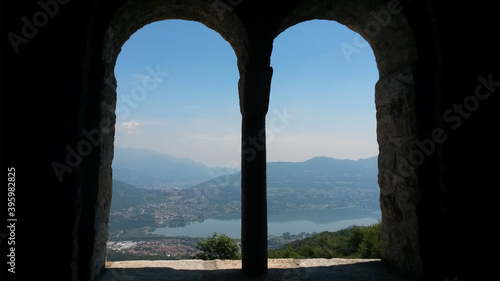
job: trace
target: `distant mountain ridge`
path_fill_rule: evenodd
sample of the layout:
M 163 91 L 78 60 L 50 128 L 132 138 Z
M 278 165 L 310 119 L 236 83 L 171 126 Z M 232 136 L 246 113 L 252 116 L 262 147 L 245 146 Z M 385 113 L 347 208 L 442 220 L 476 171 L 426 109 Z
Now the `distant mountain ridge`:
M 378 200 L 380 192 L 377 181 L 378 168 L 377 163 L 377 157 L 357 160 L 342 160 L 326 157 L 316 157 L 303 162 L 272 162 L 267 164 L 267 188 L 268 212 L 273 213 L 289 211 L 322 210 L 340 208 L 351 208 L 376 209 L 380 208 Z M 110 225 L 115 230 L 134 225 L 162 227 L 167 225 L 172 226 L 182 226 L 190 222 L 236 214 L 241 213 L 241 172 L 235 172 L 216 177 L 188 187 L 178 188 L 139 188 L 130 182 L 114 179 L 113 184 L 113 200 L 111 208 Z M 165 157 L 152 153 L 153 157 L 140 156 L 133 164 L 138 165 L 155 164 L 154 160 L 160 158 L 159 162 L 166 162 Z M 201 171 L 207 171 L 205 166 L 190 160 L 182 159 L 178 161 L 188 165 L 183 168 L 199 167 Z M 140 169 L 129 164 L 136 173 L 149 168 L 145 166 Z M 168 174 L 161 174 L 156 176 L 155 180 L 161 181 Z M 169 168 L 177 159 L 170 160 L 166 157 L 170 164 L 165 166 Z M 179 178 L 184 180 L 187 172 Z M 147 178 L 138 176 L 137 180 Z M 158 169 L 157 173 L 161 173 L 162 169 Z
M 378 188 L 377 177 L 378 171 L 377 156 L 371 158 L 356 160 L 343 160 L 326 157 L 316 157 L 303 162 L 272 162 L 267 164 L 268 183 L 268 187 L 272 187 L 275 185 L 282 187 L 286 182 L 290 185 L 295 186 L 301 183 L 309 186 L 313 185 L 317 187 L 347 186 L 361 188 Z
M 218 181 L 223 181 L 230 175 L 238 171 L 237 169 L 214 167 L 209 167 L 199 162 L 186 158 L 179 158 L 166 154 L 144 149 L 115 147 L 113 163 L 113 178 L 137 187 L 151 189 L 186 188 L 192 187 L 214 179 Z M 308 181 L 311 176 L 315 176 L 327 185 L 332 182 L 351 181 L 357 174 L 357 181 L 365 181 L 364 184 L 377 186 L 376 176 L 378 172 L 377 157 L 357 160 L 345 160 L 321 156 L 313 158 L 303 162 L 267 162 L 268 186 L 288 182 L 294 183 Z
M 377 178 L 378 172 L 377 157 L 357 160 L 342 160 L 326 157 L 316 157 L 303 162 L 273 162 L 267 163 L 267 186 L 268 208 L 270 212 L 323 209 L 350 207 L 373 208 L 378 208 L 379 188 Z M 241 198 L 241 172 L 221 176 L 187 189 L 216 204 L 225 204 L 233 210 L 239 209 Z
M 173 156 L 144 149 L 115 147 L 113 163 L 112 165 L 113 171 L 113 178 L 138 187 L 145 188 L 161 189 L 174 187 L 179 188 L 187 188 L 211 179 L 215 177 L 221 168 L 211 168 L 199 162 L 186 158 L 178 158 Z

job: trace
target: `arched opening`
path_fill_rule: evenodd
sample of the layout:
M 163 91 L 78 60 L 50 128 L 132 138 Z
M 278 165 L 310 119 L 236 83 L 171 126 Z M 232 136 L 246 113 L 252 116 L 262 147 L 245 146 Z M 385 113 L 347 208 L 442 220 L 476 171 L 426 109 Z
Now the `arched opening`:
M 99 104 L 100 112 L 99 125 L 101 136 L 101 143 L 100 164 L 98 174 L 99 179 L 96 188 L 98 201 L 93 214 L 96 227 L 93 239 L 94 248 L 89 251 L 89 261 L 90 275 L 98 275 L 103 270 L 106 259 L 106 243 L 108 239 L 108 231 L 109 211 L 111 200 L 112 173 L 111 168 L 114 146 L 115 125 L 118 121 L 117 102 L 116 90 L 117 86 L 114 70 L 118 54 L 126 40 L 135 32 L 147 24 L 165 19 L 177 19 L 190 20 L 199 22 L 223 35 L 224 39 L 229 42 L 239 57 L 238 64 L 241 64 L 241 57 L 245 55 L 237 47 L 245 41 L 245 33 L 242 29 L 241 24 L 232 13 L 225 13 L 224 6 L 215 6 L 208 3 L 192 6 L 188 3 L 171 3 L 152 1 L 143 1 L 139 3 L 129 1 L 117 9 L 107 25 L 102 39 L 102 55 L 97 59 L 102 61 L 102 69 L 103 77 L 101 81 Z
M 115 115 L 105 108 L 114 107 L 116 102 L 115 92 L 116 84 L 112 71 L 119 48 L 134 31 L 145 24 L 162 19 L 174 18 L 196 20 L 218 31 L 232 46 L 238 58 L 238 68 L 240 72 L 240 110 L 247 119 L 247 127 L 243 126 L 243 133 L 259 135 L 263 110 L 267 110 L 265 96 L 244 94 L 255 90 L 265 92 L 270 82 L 270 70 L 265 68 L 269 46 L 255 47 L 269 44 L 269 37 L 275 37 L 289 27 L 301 22 L 313 19 L 325 19 L 338 21 L 361 35 L 371 46 L 376 57 L 380 80 L 376 84 L 377 136 L 379 147 L 379 182 L 381 190 L 382 225 L 382 239 L 387 242 L 382 254 L 386 261 L 406 271 L 420 272 L 419 240 L 416 207 L 419 197 L 417 177 L 412 167 L 405 165 L 414 146 L 415 132 L 414 102 L 415 86 L 413 74 L 416 57 L 415 44 L 406 20 L 401 14 L 401 6 L 394 2 L 366 3 L 362 1 L 356 5 L 342 2 L 334 7 L 326 1 L 319 0 L 296 5 L 285 12 L 281 18 L 269 26 L 256 25 L 234 7 L 226 5 L 222 13 L 219 7 L 207 3 L 196 7 L 169 3 L 158 4 L 154 1 L 145 2 L 139 7 L 129 2 L 118 10 L 106 32 L 103 44 L 104 80 L 101 96 L 101 110 L 100 125 L 102 132 L 114 132 Z M 102 140 L 101 167 L 99 175 L 98 198 L 110 197 L 110 175 L 113 141 L 111 136 L 104 134 Z M 242 185 L 265 185 L 265 148 L 253 150 L 259 154 L 258 163 L 246 168 L 246 172 L 242 173 Z M 267 229 L 255 232 L 260 254 L 250 253 L 246 256 L 253 262 L 246 271 L 258 273 L 265 272 L 266 263 L 262 254 L 266 240 L 264 235 Z M 95 238 L 96 249 L 92 256 L 92 268 L 102 268 L 105 258 L 102 251 L 108 236 L 100 231 Z M 108 201 L 100 200 L 96 212 L 96 225 L 106 225 Z M 265 38 L 254 36 L 266 28 Z M 259 210 L 258 222 L 267 212 Z M 244 208 L 260 208 L 260 203 L 255 206 L 248 205 Z M 242 201 L 251 201 L 257 198 L 252 196 Z M 259 105 L 259 109 L 255 110 L 251 105 Z M 255 13 L 251 9 L 242 13 Z
M 324 231 L 335 231 L 354 225 L 372 225 L 381 219 L 379 199 L 380 191 L 377 180 L 378 168 L 377 164 L 378 148 L 376 136 L 375 89 L 378 73 L 373 53 L 368 44 L 361 36 L 335 21 L 313 20 L 297 24 L 281 33 L 274 41 L 271 62 L 274 71 L 269 112 L 267 116 L 268 180 L 268 205 L 270 216 L 269 231 L 273 232 L 273 213 L 284 211 L 294 214 L 297 223 L 288 230 L 291 234 L 311 233 L 313 228 L 318 234 Z M 281 171 L 284 164 L 295 171 L 293 175 L 287 175 Z M 277 194 L 278 190 L 284 191 L 288 194 Z M 294 163 L 272 163 L 277 161 Z M 298 229 L 302 225 L 310 228 Z M 288 185 L 287 189 L 279 188 Z
M 165 20 L 146 25 L 131 36 L 122 47 L 114 70 L 117 81 L 117 96 L 113 167 L 113 193 L 110 217 L 110 238 L 113 242 L 108 249 L 108 260 L 155 258 L 159 259 L 190 258 L 195 254 L 194 239 L 188 238 L 172 239 L 176 236 L 206 237 L 219 230 L 215 229 L 206 235 L 195 232 L 184 234 L 177 228 L 229 213 L 236 210 L 213 208 L 213 194 L 219 193 L 228 183 L 217 177 L 220 187 L 208 186 L 207 182 L 218 176 L 229 176 L 238 168 L 240 150 L 239 145 L 241 116 L 238 109 L 237 83 L 238 77 L 236 58 L 229 44 L 217 33 L 198 22 L 179 20 Z M 153 241 L 152 233 L 167 235 Z M 147 243 L 156 244 L 153 252 Z M 233 197 L 239 201 L 241 195 L 235 193 Z M 126 243 L 117 241 L 135 241 Z
M 375 87 L 375 95 L 377 127 L 377 139 L 379 150 L 378 165 L 379 169 L 378 180 L 380 188 L 380 203 L 382 214 L 382 259 L 406 272 L 420 274 L 422 265 L 420 257 L 419 222 L 417 216 L 417 206 L 421 198 L 415 166 L 407 164 L 415 147 L 414 141 L 417 135 L 416 127 L 415 108 L 416 87 L 414 77 L 418 58 L 413 35 L 403 14 L 404 6 L 398 2 L 381 2 L 370 6 L 363 1 L 354 5 L 339 4 L 336 8 L 325 1 L 315 1 L 297 6 L 283 21 L 279 31 L 281 32 L 298 23 L 314 19 L 334 20 L 346 26 L 361 35 L 369 44 L 375 56 L 379 75 L 379 79 Z M 347 50 L 355 53 L 360 46 L 360 41 L 353 38 L 352 44 L 348 42 Z

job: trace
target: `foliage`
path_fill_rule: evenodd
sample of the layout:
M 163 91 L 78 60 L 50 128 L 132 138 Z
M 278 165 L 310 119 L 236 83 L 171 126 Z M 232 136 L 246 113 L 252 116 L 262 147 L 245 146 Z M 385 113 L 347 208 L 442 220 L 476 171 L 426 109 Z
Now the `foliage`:
M 272 258 L 270 259 L 277 258 L 289 258 L 300 259 L 305 258 L 302 256 L 294 250 L 291 246 L 292 245 L 288 245 L 285 249 L 283 246 L 283 248 L 275 250 L 270 250 L 268 254 L 268 258 Z
M 324 232 L 308 238 L 292 242 L 285 245 L 279 249 L 269 251 L 269 258 L 381 258 L 381 240 L 380 235 L 381 223 L 379 222 L 370 226 L 366 227 L 355 226 L 335 232 Z
M 358 255 L 362 258 L 381 258 L 381 251 L 382 245 L 380 235 L 381 228 L 381 224 L 379 223 L 373 225 L 370 227 L 364 229 L 363 238 L 359 246 L 358 251 Z
M 196 248 L 201 251 L 201 252 L 196 255 L 196 258 L 205 260 L 224 259 L 240 259 L 239 247 L 235 240 L 223 234 L 221 235 L 214 233 L 212 236 L 204 240 L 198 242 Z

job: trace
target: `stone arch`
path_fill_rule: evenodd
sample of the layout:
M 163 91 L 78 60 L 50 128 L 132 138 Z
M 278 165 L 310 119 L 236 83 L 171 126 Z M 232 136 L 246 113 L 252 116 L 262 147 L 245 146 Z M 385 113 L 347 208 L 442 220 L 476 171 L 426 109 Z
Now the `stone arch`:
M 418 61 L 417 48 L 413 32 L 404 14 L 404 6 L 398 1 L 334 1 L 315 0 L 304 2 L 292 9 L 279 25 L 277 35 L 292 26 L 310 20 L 317 19 L 337 21 L 359 34 L 370 44 L 375 56 L 380 77 L 375 88 L 375 99 L 377 114 L 377 140 L 379 147 L 379 171 L 378 180 L 380 188 L 380 202 L 382 213 L 383 260 L 407 272 L 420 274 L 422 265 L 420 258 L 419 223 L 417 216 L 417 205 L 421 198 L 417 176 L 407 160 L 414 149 L 414 140 L 417 136 L 414 99 L 416 94 L 415 71 Z
M 158 21 L 170 19 L 179 19 L 199 22 L 219 33 L 233 48 L 238 58 L 242 59 L 245 58 L 244 47 L 247 43 L 247 39 L 246 32 L 241 21 L 234 13 L 234 7 L 221 1 L 202 1 L 198 0 L 184 1 L 164 1 L 156 0 L 136 1 L 128 0 L 116 10 L 113 16 L 107 26 L 104 42 L 104 61 L 109 64 L 113 64 L 116 60 L 118 54 L 121 47 L 132 34 L 145 25 Z
M 95 222 L 94 243 L 94 247 L 90 254 L 90 267 L 95 275 L 102 271 L 106 258 L 106 247 L 111 193 L 112 177 L 111 164 L 113 157 L 114 143 L 116 96 L 117 83 L 114 74 L 114 67 L 122 45 L 126 42 L 131 35 L 145 25 L 158 21 L 172 19 L 179 19 L 199 22 L 219 33 L 233 48 L 238 58 L 238 68 L 246 61 L 248 56 L 245 52 L 246 40 L 246 33 L 240 21 L 233 12 L 234 8 L 229 4 L 219 1 L 165 1 L 155 0 L 137 1 L 129 0 L 115 10 L 107 23 L 102 38 L 97 38 L 98 44 L 102 49 L 98 50 L 99 58 L 93 60 L 93 69 L 102 69 L 102 76 L 98 79 L 97 74 L 89 73 L 87 77 L 89 88 L 98 89 L 99 93 L 99 120 L 95 120 L 98 124 L 101 136 L 100 149 L 100 156 L 97 189 L 97 201 L 93 214 Z M 88 53 L 89 58 L 97 55 Z M 89 40 L 88 45 L 93 43 Z M 93 49 L 89 46 L 88 51 Z
M 411 272 L 421 272 L 419 233 L 416 209 L 420 196 L 417 177 L 407 164 L 416 134 L 414 99 L 415 92 L 414 70 L 418 61 L 414 36 L 403 13 L 403 7 L 397 0 L 389 1 L 335 1 L 319 0 L 288 3 L 291 8 L 287 10 L 280 6 L 254 6 L 243 1 L 168 1 L 154 0 L 138 1 L 128 0 L 115 9 L 111 8 L 111 15 L 101 15 L 105 22 L 94 22 L 104 31 L 87 43 L 87 61 L 92 65 L 89 69 L 101 71 L 94 73 L 86 72 L 87 89 L 100 93 L 94 102 L 99 114 L 89 111 L 90 124 L 98 124 L 101 131 L 100 156 L 97 180 L 96 200 L 90 208 L 94 227 L 92 249 L 88 249 L 91 274 L 98 274 L 104 266 L 106 255 L 107 225 L 111 195 L 111 164 L 113 150 L 116 98 L 116 80 L 113 73 L 114 65 L 121 47 L 131 34 L 143 26 L 152 22 L 167 19 L 180 19 L 197 21 L 218 32 L 233 48 L 236 54 L 241 78 L 239 83 L 240 105 L 244 123 L 242 140 L 251 133 L 260 136 L 269 99 L 268 95 L 272 70 L 269 66 L 272 39 L 289 27 L 304 21 L 315 19 L 333 20 L 345 25 L 359 34 L 368 41 L 374 52 L 379 70 L 379 80 L 376 85 L 377 135 L 379 146 L 379 183 L 381 190 L 380 200 L 383 220 L 382 233 L 384 244 L 383 255 L 385 260 L 401 269 Z M 258 255 L 257 260 L 247 267 L 247 271 L 263 272 L 267 267 L 264 260 L 266 247 L 260 247 L 268 239 L 262 235 L 267 232 L 266 228 L 251 235 L 259 238 L 246 244 L 258 243 L 259 247 L 248 247 L 246 256 Z M 259 152 L 258 163 L 248 165 L 247 169 L 254 177 L 242 177 L 242 186 L 263 185 L 265 190 L 265 149 Z M 270 24 L 264 27 L 250 19 L 248 15 L 265 11 L 261 16 Z M 251 200 L 265 200 L 265 196 L 245 193 Z M 265 209 L 256 220 L 265 220 Z M 259 249 L 257 255 L 253 248 Z

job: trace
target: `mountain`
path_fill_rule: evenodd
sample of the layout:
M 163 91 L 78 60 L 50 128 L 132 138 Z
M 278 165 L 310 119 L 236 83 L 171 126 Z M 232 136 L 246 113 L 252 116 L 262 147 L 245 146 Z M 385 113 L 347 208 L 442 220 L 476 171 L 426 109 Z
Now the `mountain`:
M 113 234 L 125 229 L 131 229 L 157 225 L 154 214 L 150 212 L 146 213 L 143 207 L 154 202 L 156 193 L 160 190 L 150 190 L 136 187 L 120 181 L 113 180 L 113 190 L 109 221 L 109 231 Z
M 288 187 L 313 186 L 317 188 L 323 187 L 327 188 L 336 187 L 373 188 L 378 189 L 377 176 L 378 172 L 377 157 L 372 157 L 367 159 L 353 160 L 342 160 L 326 157 L 316 157 L 304 162 L 272 162 L 267 164 L 268 187 Z
M 276 162 L 268 163 L 267 173 L 268 181 L 268 213 L 275 213 L 288 211 L 319 210 L 352 207 L 370 209 L 379 209 L 378 197 L 380 193 L 377 181 L 377 157 L 355 161 L 351 160 L 341 160 L 325 157 L 317 157 L 304 162 Z M 121 229 L 136 224 L 142 226 L 148 225 L 158 227 L 167 226 L 183 226 L 194 221 L 201 221 L 205 219 L 237 214 L 241 213 L 241 172 L 236 172 L 211 179 L 188 188 L 162 189 L 148 189 L 140 188 L 115 180 L 113 182 L 113 200 L 111 208 L 110 225 L 114 229 Z
M 186 188 L 203 182 L 215 177 L 220 168 L 212 168 L 200 163 L 187 158 L 177 158 L 170 155 L 160 153 L 144 149 L 115 147 L 113 163 L 112 165 L 113 171 L 113 178 L 138 187 L 145 188 L 152 188 L 161 189 L 174 187 L 179 188 Z
M 379 189 L 377 180 L 378 168 L 377 161 L 378 157 L 356 160 L 342 160 L 326 157 L 316 157 L 304 162 L 271 162 L 267 164 L 267 190 L 268 212 L 274 212 L 352 207 L 371 208 L 378 208 Z M 218 177 L 190 188 L 192 191 L 215 204 L 227 204 L 226 207 L 231 210 L 239 209 L 241 193 L 241 172 L 235 174 Z

